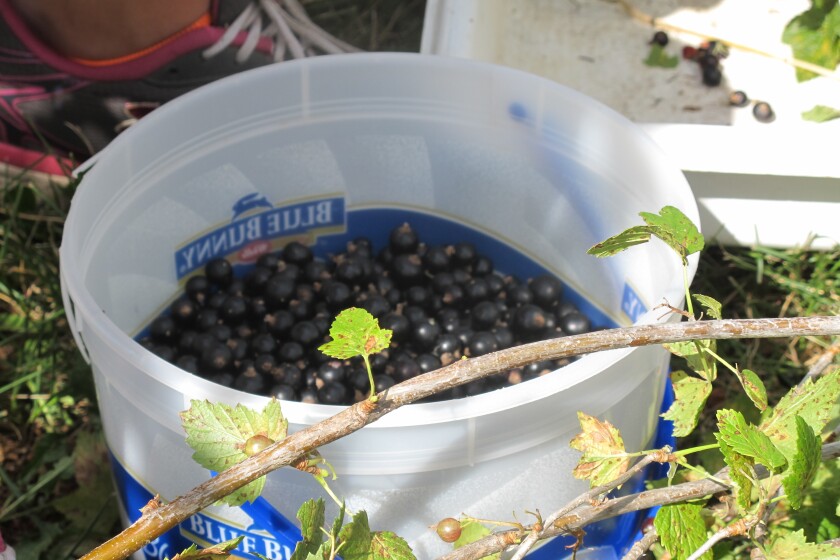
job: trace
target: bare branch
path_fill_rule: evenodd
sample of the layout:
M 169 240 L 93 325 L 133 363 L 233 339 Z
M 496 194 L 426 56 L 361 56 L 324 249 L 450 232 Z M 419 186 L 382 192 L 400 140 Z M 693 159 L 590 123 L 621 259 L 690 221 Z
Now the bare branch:
M 633 545 L 624 556 L 621 560 L 637 560 L 648 551 L 653 544 L 660 538 L 655 528 L 651 526 L 651 528 L 646 532 L 642 538 L 633 544 Z
M 661 457 L 662 453 L 653 453 L 644 457 L 619 477 L 608 484 L 593 488 L 577 497 L 545 519 L 543 523 L 543 529 L 551 525 L 561 527 L 567 523 L 556 523 L 564 516 L 584 503 L 591 502 L 622 485 L 657 459 Z M 532 531 L 521 543 L 510 560 L 521 560 L 543 536 L 541 531 Z M 665 454 L 671 453 L 671 448 L 667 446 L 662 450 Z
M 394 386 L 380 394 L 378 403 L 373 404 L 366 400 L 345 409 L 329 418 L 293 434 L 194 488 L 186 494 L 155 510 L 154 515 L 144 515 L 121 533 L 84 556 L 83 560 L 113 560 L 125 558 L 193 514 L 205 508 L 244 485 L 292 462 L 300 456 L 356 431 L 400 407 L 436 393 L 500 372 L 543 360 L 556 359 L 600 351 L 693 340 L 831 335 L 840 334 L 840 317 L 816 317 L 698 321 L 637 326 L 606 330 L 532 343 L 454 363 L 438 370 L 414 378 Z M 607 517 L 618 515 L 605 507 L 601 513 Z M 725 489 L 716 484 L 716 491 Z
M 755 525 L 758 521 L 757 517 L 753 516 L 749 518 L 743 518 L 721 529 L 712 535 L 705 543 L 689 556 L 687 560 L 698 560 L 716 544 L 728 538 L 747 534 L 751 527 Z
M 567 515 L 569 523 L 562 528 L 547 526 L 543 534 L 545 538 L 551 538 L 580 529 L 591 523 L 623 514 L 665 505 L 698 499 L 731 490 L 728 467 L 715 474 L 715 479 L 710 478 L 641 492 L 636 494 L 614 498 L 597 505 L 583 504 Z M 506 547 L 492 548 L 513 539 L 502 536 L 512 531 L 507 531 L 494 534 L 457 549 L 450 553 L 438 558 L 438 560 L 472 560 L 483 557 L 489 554 L 503 551 Z M 840 457 L 840 441 L 823 445 L 821 458 L 824 461 Z M 768 471 L 759 465 L 755 470 L 760 480 L 769 476 Z M 521 535 L 521 531 L 512 532 Z

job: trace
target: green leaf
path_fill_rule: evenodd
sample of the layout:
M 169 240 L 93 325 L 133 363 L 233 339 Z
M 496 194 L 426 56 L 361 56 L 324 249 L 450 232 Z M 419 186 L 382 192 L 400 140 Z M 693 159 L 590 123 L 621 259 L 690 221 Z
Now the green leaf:
M 811 109 L 802 113 L 802 118 L 805 120 L 820 123 L 840 118 L 840 109 L 835 108 L 822 105 L 816 105 Z
M 231 551 L 237 548 L 244 536 L 240 536 L 233 539 L 213 545 L 204 549 L 200 549 L 194 544 L 182 552 L 174 556 L 171 560 L 224 560 L 230 557 Z
M 601 421 L 594 417 L 579 411 L 578 416 L 582 431 L 569 443 L 572 448 L 582 452 L 581 457 L 573 472 L 574 476 L 579 479 L 589 480 L 591 487 L 603 485 L 613 481 L 629 468 L 630 459 L 627 455 L 622 437 L 617 429 L 608 421 Z
M 370 551 L 370 560 L 416 560 L 411 549 L 405 540 L 392 532 L 385 531 L 373 533 Z
M 658 215 L 641 211 L 640 215 L 643 219 L 652 229 L 652 233 L 667 244 L 686 261 L 687 256 L 702 250 L 704 246 L 704 238 L 694 223 L 678 209 L 672 206 L 664 206 Z
M 689 341 L 663 344 L 663 346 L 673 354 L 685 359 L 689 368 L 696 373 L 702 378 L 711 382 L 715 380 L 717 376 L 717 360 L 705 352 L 706 348 L 716 353 L 716 340 L 709 340 Z
M 782 36 L 783 42 L 791 46 L 794 57 L 830 69 L 835 69 L 840 61 L 840 9 L 837 2 L 832 0 L 814 0 L 810 9 L 791 20 L 786 27 Z M 815 73 L 797 68 L 796 73 L 798 81 L 802 81 L 816 77 Z
M 789 467 L 782 481 L 783 486 L 791 508 L 795 510 L 802 506 L 804 494 L 813 480 L 821 461 L 821 454 L 822 442 L 820 438 L 802 417 L 796 415 L 796 451 L 793 456 L 789 457 Z
M 796 416 L 801 416 L 817 435 L 821 433 L 829 420 L 837 415 L 837 402 L 840 397 L 840 369 L 835 369 L 815 380 L 809 379 L 804 383 L 791 389 L 778 403 L 771 414 L 759 427 L 776 445 L 786 457 L 792 457 L 796 452 Z
M 767 396 L 766 389 L 763 383 L 756 373 L 748 369 L 737 370 L 736 376 L 744 389 L 745 393 L 753 403 L 760 411 L 764 411 L 767 407 Z
M 223 404 L 204 401 L 192 400 L 190 409 L 181 413 L 182 423 L 187 435 L 186 442 L 194 449 L 193 459 L 205 468 L 220 472 L 244 460 L 247 456 L 244 451 L 245 442 L 254 435 L 263 435 L 276 442 L 286 437 L 287 421 L 282 414 L 279 401 L 272 399 L 260 413 L 241 405 L 233 407 Z M 253 501 L 259 496 L 265 483 L 265 477 L 261 477 L 222 499 L 222 503 L 237 506 L 247 501 Z
M 840 550 L 832 545 L 808 543 L 802 530 L 791 533 L 770 532 L 770 545 L 764 550 L 766 560 L 823 560 L 840 558 Z
M 707 539 L 706 534 L 706 527 L 701 514 L 703 508 L 702 504 L 686 503 L 661 506 L 654 519 L 654 526 L 659 535 L 662 544 L 674 559 L 683 559 L 688 557 L 704 544 Z M 701 556 L 700 560 L 712 560 L 712 555 L 710 551 Z
M 646 65 L 654 67 L 673 68 L 677 66 L 679 61 L 679 57 L 675 55 L 668 55 L 661 44 L 653 43 L 647 58 L 643 61 Z
M 684 437 L 690 434 L 696 426 L 700 415 L 711 392 L 712 386 L 709 381 L 690 376 L 683 371 L 678 370 L 671 373 L 671 379 L 674 391 L 674 401 L 668 410 L 661 417 L 674 423 L 673 434 L 677 437 Z
M 308 500 L 301 505 L 296 515 L 301 524 L 301 528 L 302 540 L 298 542 L 292 555 L 290 560 L 307 560 L 310 554 L 316 554 L 324 541 L 324 536 L 321 530 L 324 524 L 325 518 L 325 505 L 324 500 L 320 498 L 316 500 Z
M 735 487 L 735 492 L 736 502 L 743 512 L 749 512 L 752 502 L 752 492 L 755 486 L 756 475 L 753 467 L 753 463 L 749 458 L 734 451 L 721 437 L 719 433 L 715 433 L 724 461 L 729 468 L 730 479 Z
M 372 534 L 369 527 L 367 515 L 365 511 L 360 511 L 353 516 L 352 521 L 343 527 L 340 533 L 339 538 L 343 544 L 340 552 L 341 556 L 344 560 L 366 560 L 369 558 L 372 539 Z
M 643 226 L 634 226 L 591 247 L 586 252 L 597 257 L 606 257 L 614 255 L 633 246 L 648 242 L 652 233 L 651 227 Z
M 472 543 L 491 534 L 490 529 L 484 525 L 475 521 L 464 519 L 461 523 L 462 532 L 458 539 L 453 544 L 454 548 L 456 549 Z M 480 560 L 498 560 L 500 556 L 497 552 L 496 554 L 485 556 Z
M 700 294 L 692 294 L 695 300 L 699 302 L 706 310 L 706 314 L 714 319 L 722 319 L 722 304 L 713 297 Z
M 741 413 L 734 410 L 723 409 L 717 411 L 717 421 L 720 439 L 733 449 L 737 453 L 747 456 L 764 465 L 769 469 L 776 472 L 787 463 L 785 456 L 774 444 L 768 436 L 753 425 L 748 424 Z
M 345 504 L 346 503 L 342 502 L 339 512 L 336 517 L 330 529 L 330 535 L 333 541 L 334 542 L 338 542 L 341 530 L 342 530 L 346 509 Z M 316 480 L 320 478 L 319 482 L 324 482 L 322 478 L 316 476 Z
M 330 330 L 330 336 L 332 340 L 320 346 L 319 350 L 335 359 L 348 359 L 356 356 L 373 354 L 386 349 L 390 344 L 392 331 L 380 328 L 378 321 L 375 317 L 365 310 L 360 308 L 349 308 L 341 312 L 332 323 Z

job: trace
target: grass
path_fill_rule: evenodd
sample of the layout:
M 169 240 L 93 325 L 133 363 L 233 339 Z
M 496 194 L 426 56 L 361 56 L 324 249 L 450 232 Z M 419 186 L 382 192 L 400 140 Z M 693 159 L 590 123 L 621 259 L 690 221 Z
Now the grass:
M 62 306 L 58 270 L 58 248 L 73 187 L 44 196 L 19 178 L 7 177 L 0 209 L 0 444 L 0 524 L 4 537 L 18 549 L 18 558 L 68 558 L 91 547 L 117 530 L 116 506 L 107 468 L 90 372 L 74 345 Z M 703 257 L 692 289 L 722 300 L 726 317 L 747 317 L 837 314 L 840 310 L 837 281 L 840 270 L 840 249 L 824 252 L 809 251 L 806 246 L 800 249 L 781 250 L 766 248 L 708 248 Z M 304 3 L 314 20 L 342 38 L 367 50 L 418 50 L 424 3 L 420 0 L 396 1 L 309 0 Z M 739 365 L 759 372 L 773 396 L 795 384 L 829 342 L 815 339 L 777 340 L 721 342 L 720 353 Z M 713 407 L 738 406 L 740 390 L 724 374 L 712 400 Z

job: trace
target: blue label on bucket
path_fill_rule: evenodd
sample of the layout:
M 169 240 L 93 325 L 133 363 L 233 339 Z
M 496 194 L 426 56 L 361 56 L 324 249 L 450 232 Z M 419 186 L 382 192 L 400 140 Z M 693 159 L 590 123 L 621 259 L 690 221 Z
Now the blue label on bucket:
M 233 204 L 231 222 L 222 225 L 181 246 L 174 254 L 177 275 L 179 279 L 202 267 L 211 259 L 237 253 L 240 261 L 254 261 L 259 255 L 272 251 L 271 240 L 305 234 L 311 234 L 317 230 L 343 228 L 346 222 L 344 197 L 323 198 L 275 207 L 261 193 L 252 193 L 239 199 Z
M 622 310 L 633 323 L 642 315 L 647 312 L 647 309 L 639 297 L 629 284 L 625 283 L 624 290 L 622 296 L 622 301 L 621 306 Z

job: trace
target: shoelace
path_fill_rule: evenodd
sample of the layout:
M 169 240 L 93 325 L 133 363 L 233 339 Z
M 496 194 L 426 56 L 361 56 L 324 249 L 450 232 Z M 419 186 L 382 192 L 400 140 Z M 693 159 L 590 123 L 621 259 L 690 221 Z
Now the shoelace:
M 273 55 L 276 62 L 284 60 L 287 49 L 293 58 L 302 58 L 316 54 L 318 50 L 328 54 L 335 54 L 358 51 L 355 47 L 331 35 L 315 24 L 308 16 L 305 10 L 298 0 L 253 0 L 231 24 L 216 43 L 203 51 L 204 58 L 210 58 L 223 51 L 242 31 L 247 31 L 247 37 L 237 52 L 235 59 L 241 63 L 247 60 L 255 50 L 261 37 L 268 37 L 274 41 L 275 47 Z M 265 21 L 270 23 L 263 27 Z

